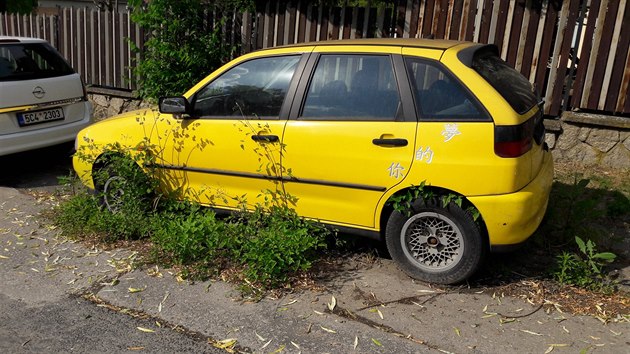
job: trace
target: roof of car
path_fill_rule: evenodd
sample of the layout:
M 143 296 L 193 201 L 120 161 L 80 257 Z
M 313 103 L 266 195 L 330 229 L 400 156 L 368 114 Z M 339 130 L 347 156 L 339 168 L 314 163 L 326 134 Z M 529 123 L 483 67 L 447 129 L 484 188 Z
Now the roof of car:
M 433 49 L 445 50 L 452 47 L 466 42 L 450 40 L 425 39 L 409 38 L 366 38 L 364 39 L 353 39 L 331 40 L 315 42 L 299 43 L 285 46 L 285 47 L 308 46 L 325 46 L 338 45 L 360 45 L 364 46 L 368 45 L 383 46 L 394 46 L 417 47 Z
M 24 43 L 40 43 L 47 42 L 46 40 L 38 38 L 28 37 L 3 36 L 0 36 L 0 43 L 13 43 L 17 42 Z

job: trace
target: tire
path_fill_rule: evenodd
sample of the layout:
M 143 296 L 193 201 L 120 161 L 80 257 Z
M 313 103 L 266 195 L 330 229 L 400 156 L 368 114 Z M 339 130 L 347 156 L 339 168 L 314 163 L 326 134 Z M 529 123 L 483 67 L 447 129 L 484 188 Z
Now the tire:
M 118 159 L 117 163 L 106 163 L 96 168 L 93 173 L 95 189 L 101 205 L 112 213 L 119 212 L 126 204 L 132 203 L 141 207 L 146 201 L 150 201 L 149 188 L 148 180 L 140 168 L 131 161 L 124 163 L 122 170 L 114 166 L 121 165 Z
M 487 248 L 479 228 L 473 219 L 471 215 L 452 202 L 443 208 L 439 200 L 435 198 L 427 201 L 420 199 L 413 202 L 411 212 L 408 216 L 397 211 L 392 212 L 387 222 L 385 236 L 388 250 L 392 258 L 405 273 L 413 278 L 428 282 L 442 284 L 452 284 L 462 282 L 471 276 L 482 263 Z

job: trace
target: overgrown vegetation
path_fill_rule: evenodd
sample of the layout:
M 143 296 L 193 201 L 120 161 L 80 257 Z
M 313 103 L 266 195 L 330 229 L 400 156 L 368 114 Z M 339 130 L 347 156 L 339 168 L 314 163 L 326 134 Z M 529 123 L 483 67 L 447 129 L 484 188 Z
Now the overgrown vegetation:
M 135 66 L 134 73 L 139 79 L 138 95 L 142 98 L 156 100 L 161 96 L 181 95 L 194 84 L 231 58 L 236 49 L 223 41 L 222 22 L 213 18 L 213 10 L 221 11 L 221 6 L 251 6 L 248 1 L 220 1 L 210 6 L 204 0 L 182 0 L 178 1 L 162 0 L 153 0 L 149 2 L 141 0 L 130 0 L 129 4 L 133 9 L 132 20 L 143 28 L 150 35 L 142 50 L 142 58 Z M 141 48 L 133 48 L 139 52 Z
M 258 206 L 251 212 L 240 212 L 228 217 L 220 218 L 210 209 L 191 202 L 181 202 L 168 195 L 160 194 L 157 181 L 149 178 L 153 173 L 145 173 L 138 167 L 138 163 L 146 163 L 149 158 L 146 152 L 132 154 L 114 144 L 107 149 L 118 152 L 109 155 L 98 163 L 99 169 L 95 172 L 94 179 L 98 193 L 93 195 L 82 189 L 59 206 L 54 216 L 54 220 L 66 234 L 78 237 L 95 237 L 106 242 L 143 239 L 150 240 L 155 261 L 164 265 L 180 267 L 184 276 L 194 279 L 217 275 L 226 270 L 237 273 L 236 277 L 243 280 L 244 289 L 248 291 L 264 290 L 284 285 L 297 273 L 310 269 L 320 250 L 326 249 L 331 232 L 319 225 L 301 218 L 286 205 L 279 203 Z

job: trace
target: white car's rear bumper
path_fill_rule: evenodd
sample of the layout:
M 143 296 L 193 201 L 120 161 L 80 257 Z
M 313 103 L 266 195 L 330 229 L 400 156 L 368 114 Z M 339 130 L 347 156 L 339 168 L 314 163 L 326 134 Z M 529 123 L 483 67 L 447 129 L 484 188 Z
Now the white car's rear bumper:
M 66 142 L 73 141 L 79 131 L 89 125 L 93 122 L 91 113 L 92 109 L 91 105 L 88 101 L 84 101 L 84 117 L 78 121 L 62 125 L 46 127 L 43 123 L 41 129 L 39 129 L 0 135 L 0 156 L 46 147 Z

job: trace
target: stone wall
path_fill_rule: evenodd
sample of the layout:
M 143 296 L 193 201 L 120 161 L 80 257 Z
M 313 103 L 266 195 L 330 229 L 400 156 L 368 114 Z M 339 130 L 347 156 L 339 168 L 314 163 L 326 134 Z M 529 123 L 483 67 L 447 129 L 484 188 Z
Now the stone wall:
M 559 121 L 546 121 L 546 140 L 557 162 L 577 162 L 587 165 L 598 165 L 616 168 L 630 168 L 630 118 L 598 115 L 585 113 L 565 112 Z
M 97 122 L 98 121 L 124 112 L 131 111 L 142 108 L 151 107 L 152 105 L 134 97 L 132 93 L 123 91 L 98 88 L 88 88 L 88 98 L 93 106 L 93 115 Z

